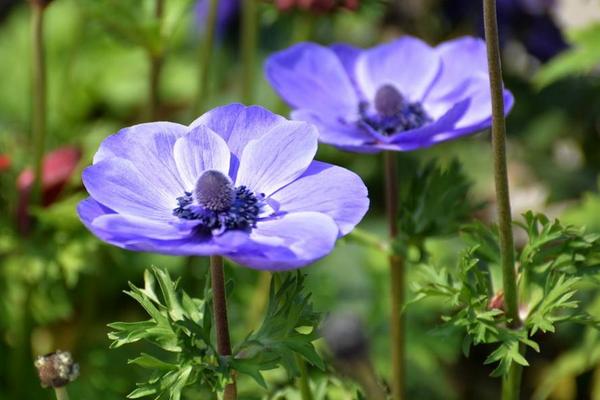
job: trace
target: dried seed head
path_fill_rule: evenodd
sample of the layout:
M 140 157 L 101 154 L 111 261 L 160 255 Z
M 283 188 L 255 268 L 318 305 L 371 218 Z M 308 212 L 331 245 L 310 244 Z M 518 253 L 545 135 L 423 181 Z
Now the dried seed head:
M 58 351 L 46 355 L 37 357 L 34 364 L 37 369 L 42 387 L 53 387 L 55 388 L 62 387 L 75 380 L 79 375 L 79 365 L 75 363 L 70 353 L 57 350 Z

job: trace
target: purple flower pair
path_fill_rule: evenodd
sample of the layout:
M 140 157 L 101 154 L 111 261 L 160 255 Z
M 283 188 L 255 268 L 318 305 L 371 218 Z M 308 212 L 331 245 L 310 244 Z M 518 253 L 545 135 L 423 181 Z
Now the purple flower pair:
M 357 175 L 345 169 L 313 160 L 318 139 L 343 149 L 361 152 L 410 151 L 460 137 L 490 127 L 491 109 L 485 47 L 481 40 L 466 38 L 454 40 L 433 48 L 414 38 L 405 38 L 364 51 L 345 45 L 326 47 L 308 43 L 299 44 L 272 56 L 267 62 L 266 71 L 268 79 L 281 96 L 293 107 L 292 117 L 298 121 L 289 121 L 260 107 L 235 104 L 214 109 L 187 126 L 164 122 L 142 124 L 125 129 L 105 140 L 96 154 L 92 165 L 83 172 L 83 181 L 91 197 L 81 203 L 78 210 L 83 223 L 101 240 L 126 249 L 177 255 L 223 255 L 241 264 L 258 269 L 282 270 L 306 265 L 328 254 L 338 238 L 350 232 L 366 213 L 369 204 L 366 187 Z M 507 110 L 513 105 L 513 96 L 505 90 Z
M 79 204 L 78 212 L 85 225 L 99 238 L 109 243 L 126 249 L 177 255 L 223 255 L 241 264 L 258 269 L 284 270 L 308 264 L 328 254 L 332 249 L 337 238 L 350 232 L 366 213 L 369 204 L 366 188 L 359 177 L 346 169 L 313 160 L 317 147 L 318 131 L 308 123 L 289 121 L 258 106 L 248 107 L 235 104 L 214 109 L 187 126 L 165 122 L 143 124 L 124 129 L 103 141 L 92 163 L 83 173 L 83 182 L 91 197 Z

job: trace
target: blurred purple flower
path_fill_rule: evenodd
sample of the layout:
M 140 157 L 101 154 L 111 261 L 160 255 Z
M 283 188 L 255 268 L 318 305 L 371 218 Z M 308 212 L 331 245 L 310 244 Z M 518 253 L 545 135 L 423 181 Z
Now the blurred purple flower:
M 307 123 L 289 121 L 258 106 L 247 107 L 234 104 L 215 109 L 203 115 L 189 126 L 165 122 L 147 123 L 124 129 L 103 141 L 92 163 L 83 173 L 83 182 L 91 197 L 79 204 L 78 212 L 85 225 L 99 238 L 109 243 L 126 249 L 176 255 L 223 255 L 241 264 L 258 269 L 281 270 L 303 266 L 329 254 L 337 238 L 350 232 L 366 213 L 369 204 L 366 187 L 357 175 L 343 168 L 313 160 L 317 147 L 318 134 L 315 127 Z
M 273 55 L 266 61 L 266 76 L 273 87 L 293 109 L 292 118 L 313 123 L 319 128 L 321 141 L 349 151 L 366 152 L 391 151 L 411 151 L 480 131 L 491 125 L 491 105 L 485 45 L 482 40 L 466 37 L 444 43 L 434 48 L 415 38 L 408 36 L 364 51 L 341 43 L 326 48 L 312 43 L 301 43 Z M 506 111 L 513 106 L 513 96 L 505 90 Z
M 240 0 L 219 0 L 217 12 L 217 16 L 216 29 L 218 34 L 222 35 L 227 31 L 231 24 L 234 24 L 239 15 L 241 6 Z M 198 0 L 195 6 L 196 18 L 199 28 L 203 31 L 208 17 L 211 0 Z
M 498 0 L 497 3 L 499 28 L 502 46 L 509 40 L 515 40 L 521 42 L 528 52 L 542 62 L 545 62 L 569 47 L 560 29 L 554 21 L 551 12 L 555 4 L 555 0 Z M 453 22 L 459 23 L 465 20 L 476 27 L 479 35 L 483 36 L 483 19 L 481 3 L 468 0 L 451 0 L 444 3 L 446 14 Z

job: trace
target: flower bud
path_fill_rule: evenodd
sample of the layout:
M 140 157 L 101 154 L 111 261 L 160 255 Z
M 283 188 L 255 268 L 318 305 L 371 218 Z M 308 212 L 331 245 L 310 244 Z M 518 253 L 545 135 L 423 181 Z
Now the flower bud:
M 57 388 L 65 386 L 70 382 L 74 381 L 79 375 L 79 365 L 75 363 L 70 353 L 57 350 L 57 351 L 46 355 L 37 357 L 34 364 L 37 369 L 42 387 L 50 387 Z
M 500 290 L 489 300 L 488 304 L 488 308 L 491 309 L 495 309 L 504 310 L 504 291 Z

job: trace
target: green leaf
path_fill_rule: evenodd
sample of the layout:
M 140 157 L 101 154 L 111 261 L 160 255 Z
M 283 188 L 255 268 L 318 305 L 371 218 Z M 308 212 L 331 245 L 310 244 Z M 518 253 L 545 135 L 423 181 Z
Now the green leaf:
M 570 49 L 560 54 L 541 67 L 534 79 L 535 83 L 540 89 L 560 79 L 571 76 L 581 75 L 592 71 L 600 62 L 600 24 L 596 24 L 581 30 L 571 32 L 569 36 L 572 44 Z
M 143 352 L 138 358 L 132 359 L 127 362 L 130 364 L 135 364 L 144 368 L 153 369 L 169 370 L 176 369 L 178 366 L 175 364 L 165 362 L 157 358 Z

